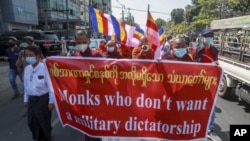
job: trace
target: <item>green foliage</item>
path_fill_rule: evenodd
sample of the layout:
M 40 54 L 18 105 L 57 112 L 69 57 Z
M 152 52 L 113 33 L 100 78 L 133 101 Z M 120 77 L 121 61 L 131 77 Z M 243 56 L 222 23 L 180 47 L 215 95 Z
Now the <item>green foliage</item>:
M 157 20 L 155 21 L 158 28 L 159 29 L 164 26 L 166 26 L 166 21 L 160 18 L 157 18 L 159 19 L 155 19 Z
M 177 33 L 183 32 L 189 30 L 196 31 L 200 31 L 205 28 L 210 27 L 210 23 L 214 20 L 219 19 L 229 18 L 237 16 L 249 15 L 250 13 L 250 0 L 191 0 L 192 4 L 185 7 L 185 11 L 182 9 L 173 9 L 171 13 L 171 22 L 168 22 L 166 25 L 168 28 L 171 27 L 171 31 L 173 31 Z M 188 26 L 184 26 L 184 22 L 182 21 L 185 21 Z
M 171 30 L 168 30 L 170 31 L 166 33 L 170 34 L 175 34 L 173 33 L 179 34 L 183 34 L 184 30 L 184 22 L 177 24 L 171 26 Z
M 177 9 L 173 9 L 171 13 L 171 16 L 172 20 L 176 23 L 174 24 L 178 24 L 182 22 L 183 20 L 184 22 L 184 9 L 178 8 Z
M 194 16 L 198 16 L 199 15 L 200 7 L 195 6 L 191 5 L 187 5 L 185 9 L 186 9 L 185 12 L 185 18 L 186 22 L 190 23 L 191 22 L 192 22 Z
M 236 15 L 241 15 L 250 14 L 250 0 L 226 0 L 228 1 L 228 5 L 233 11 L 234 12 L 238 14 Z

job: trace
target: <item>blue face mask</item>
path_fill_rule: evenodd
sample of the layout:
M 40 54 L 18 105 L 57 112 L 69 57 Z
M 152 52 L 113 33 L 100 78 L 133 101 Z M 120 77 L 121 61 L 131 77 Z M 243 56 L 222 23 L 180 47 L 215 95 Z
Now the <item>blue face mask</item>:
M 204 41 L 205 44 L 209 45 L 213 44 L 213 37 L 206 37 Z
M 31 65 L 35 64 L 37 60 L 36 61 L 36 57 L 26 57 L 25 61 L 26 61 L 27 64 L 31 64 Z
M 175 50 L 174 48 L 174 53 L 176 57 L 181 58 L 187 53 L 187 49 L 185 48 L 176 48 Z

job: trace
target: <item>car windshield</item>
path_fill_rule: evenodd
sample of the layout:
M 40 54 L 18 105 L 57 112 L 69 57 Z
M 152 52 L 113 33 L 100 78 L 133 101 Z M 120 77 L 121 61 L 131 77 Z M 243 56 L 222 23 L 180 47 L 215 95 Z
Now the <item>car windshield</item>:
M 43 35 L 43 39 L 46 40 L 59 40 L 56 34 L 54 33 L 44 33 Z

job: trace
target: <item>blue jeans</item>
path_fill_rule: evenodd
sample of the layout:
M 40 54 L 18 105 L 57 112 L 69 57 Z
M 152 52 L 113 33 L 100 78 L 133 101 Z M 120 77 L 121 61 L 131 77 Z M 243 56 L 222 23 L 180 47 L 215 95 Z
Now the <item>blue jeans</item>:
M 15 69 L 10 69 L 9 72 L 9 81 L 14 92 L 14 94 L 20 94 L 20 93 L 17 86 L 16 82 L 16 78 L 18 75 L 20 79 L 23 84 L 23 78 L 21 73 L 20 73 Z

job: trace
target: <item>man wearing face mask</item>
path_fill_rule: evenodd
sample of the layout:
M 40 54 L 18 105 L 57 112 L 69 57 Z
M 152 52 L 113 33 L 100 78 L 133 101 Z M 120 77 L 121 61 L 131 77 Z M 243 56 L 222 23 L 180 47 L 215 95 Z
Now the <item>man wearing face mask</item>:
M 6 54 L 8 58 L 9 66 L 9 81 L 14 92 L 13 98 L 12 96 L 11 99 L 15 99 L 21 95 L 19 90 L 18 89 L 16 82 L 16 77 L 19 76 L 20 80 L 23 82 L 22 74 L 19 72 L 16 66 L 16 62 L 17 62 L 20 50 L 20 49 L 16 44 L 17 40 L 14 36 L 10 36 L 8 39 L 8 43 L 7 43 L 9 47 L 6 50 Z
M 86 31 L 82 30 L 78 30 L 77 32 L 76 30 L 75 36 L 75 40 L 76 44 L 75 49 L 77 51 L 79 51 L 79 56 L 86 57 L 105 57 L 102 54 L 95 50 L 90 49 L 88 45 L 90 38 L 89 40 L 89 36 Z M 97 138 L 91 137 L 87 135 L 85 135 L 85 141 L 101 141 L 101 138 Z
M 110 42 L 109 40 L 105 46 L 107 51 L 105 54 L 105 57 L 108 58 L 120 59 L 124 57 L 118 52 L 116 45 L 114 41 L 110 40 Z
M 89 43 L 89 36 L 86 31 L 82 30 L 78 30 L 77 32 L 76 30 L 75 37 L 75 41 L 76 43 L 75 50 L 79 52 L 79 56 L 88 57 L 105 57 L 102 54 L 95 50 L 90 49 L 88 45 Z
M 217 65 L 218 57 L 218 52 L 219 52 L 213 45 L 213 34 L 214 36 L 213 30 L 209 29 L 205 29 L 203 30 L 202 30 L 201 34 L 202 38 L 201 39 L 202 43 L 200 48 L 197 49 L 196 61 L 198 62 L 207 63 L 215 62 Z
M 54 107 L 53 93 L 49 90 L 49 86 L 48 81 L 46 75 L 48 75 L 44 70 L 46 69 L 44 63 L 40 61 L 41 59 L 41 55 L 42 53 L 40 49 L 35 46 L 29 46 L 25 48 L 25 60 L 28 65 L 25 67 L 24 74 L 24 83 L 25 87 L 24 96 L 24 107 L 27 108 L 28 127 L 32 133 L 32 136 L 34 140 L 39 141 L 43 140 L 46 141 L 51 141 L 51 111 Z
M 144 36 L 143 35 L 140 39 L 140 43 L 138 47 L 134 47 L 134 49 L 132 51 L 132 58 L 135 59 L 154 59 L 154 53 L 153 49 L 149 46 L 148 39 Z
M 201 41 L 202 41 L 201 48 L 198 49 L 196 59 L 198 62 L 205 63 L 214 63 L 218 64 L 218 52 L 219 52 L 213 45 L 213 34 L 214 36 L 213 30 L 209 29 L 204 29 L 203 31 L 202 29 L 201 36 L 202 36 Z M 213 133 L 214 125 L 215 115 L 215 111 L 213 111 L 212 116 L 210 120 L 209 127 L 208 135 L 208 139 L 213 140 L 219 141 L 221 140 L 218 135 L 214 132 Z
M 164 55 L 162 59 L 172 60 L 181 61 L 193 61 L 192 56 L 188 51 L 188 47 L 187 49 L 185 39 L 181 38 L 177 38 L 173 40 L 173 45 L 170 51 L 170 54 L 165 56 Z

